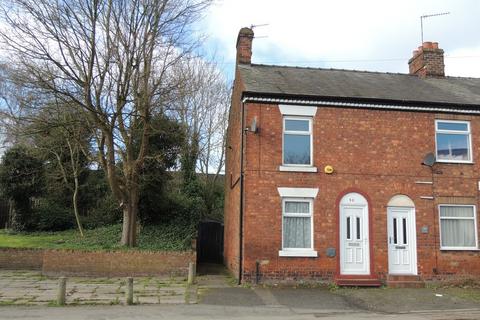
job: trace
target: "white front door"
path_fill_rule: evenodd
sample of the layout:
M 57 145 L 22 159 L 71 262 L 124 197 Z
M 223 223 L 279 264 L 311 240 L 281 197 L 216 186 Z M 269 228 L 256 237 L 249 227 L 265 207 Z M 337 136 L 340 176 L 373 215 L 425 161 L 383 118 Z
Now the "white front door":
M 407 207 L 388 207 L 387 212 L 388 226 L 388 250 L 389 274 L 417 275 L 416 239 L 415 216 L 415 209 Z
M 351 193 L 342 198 L 340 206 L 340 273 L 346 275 L 363 275 L 370 274 L 369 247 L 368 212 L 368 206 L 366 200 L 359 194 Z

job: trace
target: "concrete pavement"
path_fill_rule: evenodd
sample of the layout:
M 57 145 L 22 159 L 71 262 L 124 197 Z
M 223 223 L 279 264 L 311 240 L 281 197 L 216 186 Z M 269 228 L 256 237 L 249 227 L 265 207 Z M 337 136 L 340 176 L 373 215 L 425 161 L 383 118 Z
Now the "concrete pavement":
M 42 276 L 39 271 L 0 270 L 0 305 L 53 305 L 56 298 L 58 283 L 58 279 L 56 278 Z M 125 289 L 126 285 L 125 278 L 103 278 L 69 277 L 67 281 L 66 303 L 71 305 L 94 304 L 122 304 L 125 300 Z M 139 277 L 134 279 L 134 303 L 141 304 L 184 304 L 188 296 L 186 282 L 184 278 L 162 277 Z

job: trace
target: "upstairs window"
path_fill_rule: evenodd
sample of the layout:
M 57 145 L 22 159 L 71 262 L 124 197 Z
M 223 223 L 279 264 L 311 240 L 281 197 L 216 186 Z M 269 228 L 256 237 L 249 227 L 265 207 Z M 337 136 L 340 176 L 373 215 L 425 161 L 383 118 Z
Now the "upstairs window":
M 438 162 L 463 162 L 465 163 L 472 162 L 471 145 L 471 140 L 470 123 L 467 121 L 436 120 L 436 158 Z
M 312 166 L 312 118 L 295 117 L 284 117 L 283 122 L 283 165 L 306 166 Z

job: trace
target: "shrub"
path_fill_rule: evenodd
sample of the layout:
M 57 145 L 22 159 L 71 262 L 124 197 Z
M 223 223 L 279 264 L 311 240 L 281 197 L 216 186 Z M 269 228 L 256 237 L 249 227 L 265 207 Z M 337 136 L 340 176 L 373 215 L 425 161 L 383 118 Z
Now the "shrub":
M 19 145 L 11 148 L 5 152 L 2 159 L 2 163 L 0 167 L 0 188 L 3 194 L 8 198 L 13 200 L 15 208 L 15 212 L 12 223 L 12 228 L 18 231 L 31 229 L 33 227 L 32 220 L 32 210 L 30 200 L 32 197 L 40 195 L 44 186 L 44 181 L 43 164 L 40 160 L 31 155 L 31 150 L 24 146 Z
M 144 227 L 141 231 L 138 238 L 138 245 L 140 249 L 155 250 L 175 251 L 178 250 L 187 250 L 191 248 L 191 242 L 196 232 L 196 227 L 189 224 L 184 223 L 184 221 L 170 221 L 172 222 L 156 225 L 149 225 Z
M 122 214 L 121 210 L 118 206 L 118 204 L 111 194 L 107 194 L 102 198 L 98 200 L 96 206 L 89 211 L 87 216 L 81 217 L 83 227 L 87 229 L 92 229 L 111 225 L 115 224 L 120 223 L 122 218 Z
M 75 217 L 73 211 L 73 209 L 66 207 L 56 201 L 45 199 L 34 209 L 34 213 L 35 229 L 41 231 L 58 231 L 70 229 L 75 227 Z

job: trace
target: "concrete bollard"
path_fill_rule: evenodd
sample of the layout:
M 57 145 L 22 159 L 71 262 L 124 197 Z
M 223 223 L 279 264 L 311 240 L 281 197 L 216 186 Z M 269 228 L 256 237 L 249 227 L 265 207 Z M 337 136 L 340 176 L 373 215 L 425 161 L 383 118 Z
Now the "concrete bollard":
M 190 262 L 188 268 L 188 274 L 187 283 L 188 285 L 192 285 L 194 283 L 195 279 L 195 264 L 192 262 Z
M 125 290 L 126 296 L 126 304 L 128 305 L 132 305 L 133 303 L 133 277 L 128 277 L 127 279 L 126 288 L 126 292 Z
M 63 306 L 64 304 L 65 306 L 66 298 L 66 277 L 60 277 L 58 283 L 57 301 L 57 305 Z

